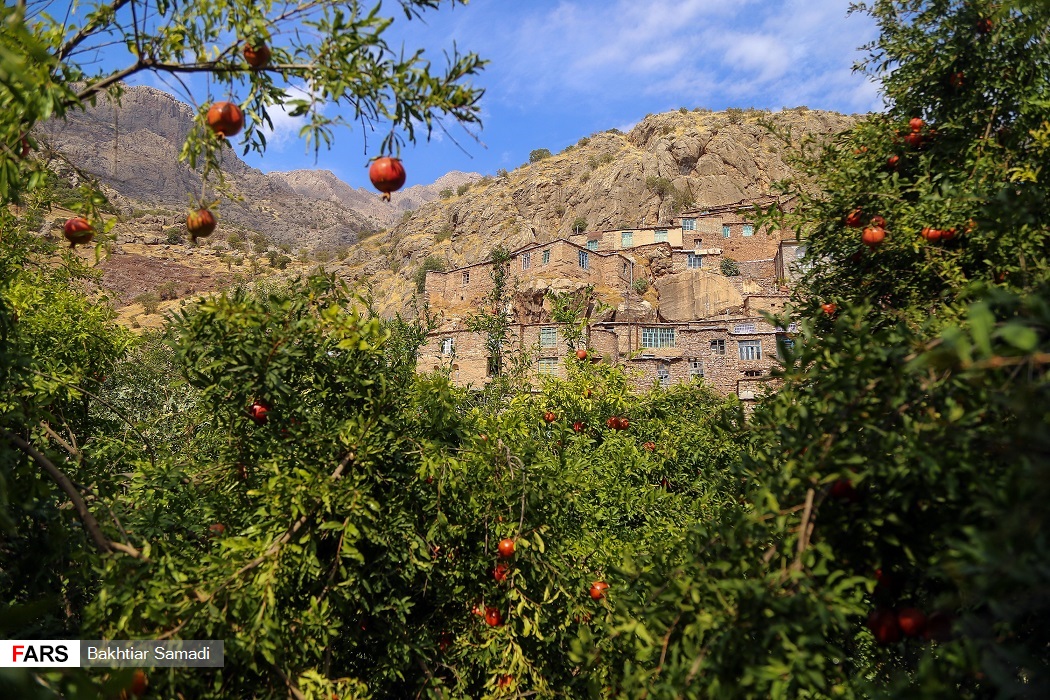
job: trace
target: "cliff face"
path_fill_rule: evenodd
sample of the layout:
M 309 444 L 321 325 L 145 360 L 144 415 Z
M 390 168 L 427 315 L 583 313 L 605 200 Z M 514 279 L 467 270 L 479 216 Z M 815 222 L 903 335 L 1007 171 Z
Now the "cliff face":
M 482 261 L 498 241 L 511 249 L 533 242 L 543 242 L 568 235 L 581 219 L 588 231 L 668 223 L 685 206 L 718 205 L 769 194 L 773 183 L 792 175 L 789 151 L 809 138 L 819 144 L 851 126 L 856 118 L 824 111 L 793 109 L 775 113 L 734 110 L 719 113 L 679 111 L 647 116 L 627 134 L 613 130 L 586 137 L 564 151 L 496 178 L 483 178 L 462 195 L 431 202 L 386 233 L 366 240 L 355 252 L 345 273 L 370 279 L 393 308 L 403 308 L 411 296 L 413 277 L 425 258 L 434 256 L 450 268 Z M 790 134 L 789 142 L 774 134 Z
M 42 136 L 74 165 L 97 178 L 113 193 L 112 199 L 128 216 L 136 209 L 168 210 L 172 224 L 189 209 L 192 197 L 201 193 L 201 175 L 177 159 L 183 143 L 193 126 L 194 110 L 167 93 L 148 87 L 128 87 L 117 106 L 103 98 L 83 112 L 70 114 L 66 122 L 53 121 L 42 128 Z M 245 164 L 231 148 L 223 154 L 222 168 L 235 197 L 221 200 L 218 213 L 223 222 L 261 233 L 276 242 L 309 248 L 331 248 L 355 243 L 358 237 L 391 225 L 406 211 L 437 197 L 442 188 L 432 185 L 409 188 L 390 206 L 380 201 L 376 193 L 352 189 L 328 171 L 302 171 L 266 174 Z M 450 178 L 457 184 L 481 177 L 475 174 L 459 174 Z

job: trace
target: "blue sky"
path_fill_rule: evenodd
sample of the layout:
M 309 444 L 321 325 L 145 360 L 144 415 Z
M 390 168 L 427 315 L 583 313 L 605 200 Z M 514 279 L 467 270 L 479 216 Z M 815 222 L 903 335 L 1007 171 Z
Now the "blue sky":
M 433 139 L 402 151 L 410 185 L 429 183 L 451 169 L 489 174 L 525 163 L 531 150 L 544 147 L 556 152 L 589 134 L 614 127 L 626 130 L 647 114 L 694 106 L 720 110 L 729 107 L 777 109 L 802 105 L 851 113 L 880 109 L 878 87 L 851 68 L 861 56 L 858 48 L 876 37 L 875 23 L 864 14 L 847 15 L 847 0 L 740 0 L 472 0 L 468 6 L 446 7 L 409 23 L 400 15 L 389 37 L 409 48 L 423 47 L 436 65 L 444 64 L 443 50 L 455 43 L 461 51 L 474 51 L 491 62 L 474 82 L 487 90 L 482 102 L 483 125 L 475 140 L 456 125 L 448 125 L 452 138 L 436 131 Z M 366 155 L 359 131 L 340 130 L 333 150 L 322 150 L 317 161 L 296 136 L 296 121 L 277 115 L 275 132 L 265 157 L 248 156 L 248 163 L 265 171 L 315 167 L 329 169 L 354 187 L 367 186 Z M 383 9 L 395 14 L 400 8 L 388 0 Z M 371 137 L 368 144 L 374 151 L 380 138 Z M 147 75 L 136 82 L 157 85 Z

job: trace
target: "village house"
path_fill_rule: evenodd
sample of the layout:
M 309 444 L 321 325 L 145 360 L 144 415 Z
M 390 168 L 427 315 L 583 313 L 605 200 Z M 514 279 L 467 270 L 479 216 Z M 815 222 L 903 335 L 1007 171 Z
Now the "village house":
M 723 393 L 751 401 L 767 382 L 781 345 L 790 342 L 790 329 L 773 328 L 761 315 L 762 311 L 778 312 L 783 309 L 804 248 L 783 231 L 759 231 L 748 214 L 756 207 L 786 206 L 772 197 L 682 212 L 671 225 L 579 233 L 554 241 L 527 245 L 510 253 L 507 315 L 512 324 L 508 354 L 524 353 L 534 377 L 565 374 L 565 361 L 573 352 L 566 339 L 566 329 L 553 322 L 548 292 L 588 296 L 585 343 L 591 354 L 611 363 L 622 363 L 635 370 L 640 384 L 704 381 Z M 494 368 L 482 334 L 468 331 L 467 319 L 485 306 L 493 287 L 491 260 L 445 272 L 427 272 L 424 297 L 441 322 L 421 350 L 418 365 L 421 372 L 446 367 L 456 384 L 479 386 L 488 381 Z

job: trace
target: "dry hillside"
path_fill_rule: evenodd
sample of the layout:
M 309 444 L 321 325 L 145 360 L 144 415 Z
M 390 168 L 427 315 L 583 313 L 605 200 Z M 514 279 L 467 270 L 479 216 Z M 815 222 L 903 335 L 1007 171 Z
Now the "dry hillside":
M 588 136 L 561 152 L 494 178 L 485 178 L 460 195 L 427 204 L 393 228 L 362 239 L 342 268 L 342 273 L 352 278 L 369 279 L 388 310 L 400 310 L 409 305 L 418 268 L 431 255 L 450 268 L 483 260 L 497 242 L 512 249 L 534 241 L 542 242 L 567 235 L 578 220 L 584 220 L 589 231 L 669 222 L 684 206 L 729 203 L 769 193 L 773 183 L 792 175 L 789 150 L 809 138 L 821 143 L 853 125 L 856 117 L 801 108 L 774 113 L 736 110 L 723 112 L 679 111 L 648 116 L 628 133 L 613 130 Z M 791 134 L 791 145 L 773 133 Z

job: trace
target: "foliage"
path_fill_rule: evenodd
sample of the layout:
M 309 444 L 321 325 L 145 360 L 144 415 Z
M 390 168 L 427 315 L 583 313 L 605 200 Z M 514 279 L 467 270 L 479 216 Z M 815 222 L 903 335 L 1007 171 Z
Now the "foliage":
M 882 79 L 890 110 L 865 120 L 825 151 L 804 173 L 817 188 L 799 187 L 800 206 L 786 221 L 805 240 L 814 263 L 797 291 L 790 315 L 770 320 L 777 325 L 799 324 L 794 346 L 784 348 L 783 389 L 760 403 L 751 417 L 740 473 L 751 508 L 720 523 L 697 525 L 683 545 L 638 558 L 624 569 L 633 585 L 617 602 L 610 639 L 581 640 L 575 653 L 615 672 L 608 681 L 618 697 L 1044 697 L 1050 688 L 1045 620 L 1049 613 L 1045 509 L 1049 423 L 1046 375 L 1050 300 L 1046 229 L 1037 223 L 1049 197 L 1038 132 L 1047 119 L 1047 6 L 880 1 L 870 7 L 883 33 L 871 49 L 869 69 Z M 867 249 L 844 217 L 855 208 L 885 218 L 888 234 L 881 246 Z M 931 626 L 927 638 L 902 636 L 896 617 L 904 607 L 921 610 Z M 920 235 L 922 227 L 957 228 L 949 241 L 929 242 Z M 920 148 L 906 144 L 912 117 L 922 117 Z M 892 619 L 878 636 L 865 622 Z M 819 309 L 827 301 L 838 305 L 833 315 Z M 886 167 L 890 155 L 900 155 L 899 167 Z
M 587 221 L 585 217 L 580 216 L 575 219 L 572 224 L 571 228 L 574 233 L 581 233 L 587 229 Z
M 445 261 L 440 258 L 430 255 L 424 260 L 417 271 L 414 279 L 417 293 L 421 294 L 425 291 L 426 273 L 430 271 L 444 272 L 446 269 Z
M 632 285 L 632 289 L 638 294 L 641 295 L 645 294 L 648 290 L 650 285 L 648 279 L 640 277 L 634 281 Z
M 530 163 L 535 163 L 553 156 L 550 150 L 546 148 L 541 148 L 530 151 L 529 160 Z
M 466 327 L 473 332 L 483 333 L 485 338 L 484 346 L 489 363 L 489 375 L 497 379 L 504 376 L 504 357 L 512 336 L 511 319 L 508 312 L 513 292 L 509 268 L 510 253 L 502 245 L 498 245 L 490 254 L 489 272 L 492 282 L 492 288 L 483 300 L 481 308 L 466 320 Z
M 669 178 L 663 177 L 650 176 L 646 180 L 646 188 L 653 192 L 662 198 L 675 192 L 675 187 L 673 183 Z
M 457 194 L 461 196 L 465 194 L 470 190 L 471 186 L 471 182 L 467 182 L 460 185 L 457 189 Z
M 440 191 L 439 195 L 441 199 L 447 199 L 452 197 L 454 193 L 451 188 L 445 188 Z
M 723 275 L 728 277 L 739 276 L 740 274 L 739 264 L 733 259 L 724 255 L 720 262 L 720 270 Z

